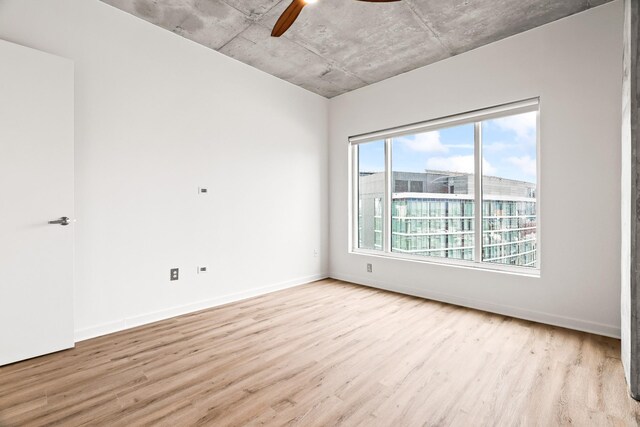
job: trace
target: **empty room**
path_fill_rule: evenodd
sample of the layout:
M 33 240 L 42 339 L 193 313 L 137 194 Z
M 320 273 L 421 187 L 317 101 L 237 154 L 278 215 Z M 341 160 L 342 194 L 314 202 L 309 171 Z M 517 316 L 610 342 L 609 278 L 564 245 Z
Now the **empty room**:
M 485 426 L 640 426 L 640 1 L 631 0 L 0 0 L 0 426 Z

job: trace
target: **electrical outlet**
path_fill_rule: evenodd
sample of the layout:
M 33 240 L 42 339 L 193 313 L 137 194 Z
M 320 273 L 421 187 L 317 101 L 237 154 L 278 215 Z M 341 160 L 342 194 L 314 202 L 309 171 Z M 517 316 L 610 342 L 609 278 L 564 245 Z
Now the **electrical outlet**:
M 372 271 L 372 265 L 371 263 L 367 263 L 367 272 L 371 273 Z
M 316 249 L 314 249 L 314 257 L 318 257 L 318 250 Z
M 178 280 L 179 278 L 179 268 L 173 268 L 171 269 L 170 270 L 170 280 L 173 281 Z
M 198 274 L 203 274 L 207 272 L 208 271 L 206 266 L 199 266 L 197 272 L 198 270 Z
M 203 187 L 199 187 L 198 189 L 198 193 L 201 194 L 206 194 L 208 193 L 208 189 Z

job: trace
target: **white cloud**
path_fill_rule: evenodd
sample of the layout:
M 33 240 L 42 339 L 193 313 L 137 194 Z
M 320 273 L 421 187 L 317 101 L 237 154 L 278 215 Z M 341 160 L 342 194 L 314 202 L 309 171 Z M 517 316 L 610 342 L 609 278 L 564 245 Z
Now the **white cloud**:
M 440 131 L 433 131 L 414 135 L 413 138 L 405 137 L 400 138 L 399 141 L 408 148 L 413 151 L 422 152 L 440 152 L 444 153 L 448 152 L 447 146 L 443 145 L 440 139 Z
M 501 130 L 512 131 L 516 134 L 518 139 L 529 141 L 534 137 L 536 128 L 536 112 L 532 112 L 495 119 L 493 121 Z
M 523 173 L 529 176 L 534 177 L 536 176 L 536 162 L 535 158 L 531 158 L 530 156 L 523 156 L 521 157 L 510 157 L 506 159 L 508 162 L 521 169 Z
M 466 173 L 474 173 L 474 155 L 468 155 L 466 156 L 434 157 L 427 159 L 427 169 Z M 483 162 L 483 173 L 486 175 L 494 175 L 497 171 L 495 167 L 494 167 L 485 159 Z
M 473 150 L 474 149 L 474 145 L 472 144 L 448 144 L 444 147 L 447 148 L 454 148 L 465 149 L 469 149 Z
M 492 142 L 494 143 L 487 144 L 483 144 L 482 146 L 483 150 L 493 152 L 497 152 L 516 147 L 512 144 L 508 144 L 503 142 Z
M 497 173 L 497 169 L 490 164 L 486 159 L 483 159 L 483 175 L 494 175 Z

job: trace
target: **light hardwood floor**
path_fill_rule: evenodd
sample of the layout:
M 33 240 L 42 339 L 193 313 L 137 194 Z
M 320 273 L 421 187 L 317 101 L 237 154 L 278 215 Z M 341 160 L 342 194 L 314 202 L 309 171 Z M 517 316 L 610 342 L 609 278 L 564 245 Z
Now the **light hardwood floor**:
M 447 425 L 468 426 L 639 425 L 640 406 L 627 395 L 617 340 L 519 320 L 331 280 L 318 282 L 78 343 L 73 349 L 0 368 L 0 425 L 19 426 L 44 425 L 94 425 L 115 426 L 152 425 L 203 425 L 398 426 Z

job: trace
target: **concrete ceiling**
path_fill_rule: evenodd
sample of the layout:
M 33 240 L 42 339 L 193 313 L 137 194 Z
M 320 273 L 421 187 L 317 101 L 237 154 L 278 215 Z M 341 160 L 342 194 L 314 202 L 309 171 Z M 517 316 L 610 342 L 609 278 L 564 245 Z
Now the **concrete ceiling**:
M 304 8 L 293 26 L 280 38 L 270 37 L 271 29 L 291 0 L 101 0 L 107 3 L 166 29 L 304 88 L 329 98 L 420 67 L 608 2 L 609 0 L 404 0 L 392 3 L 368 3 L 352 0 L 321 0 Z

